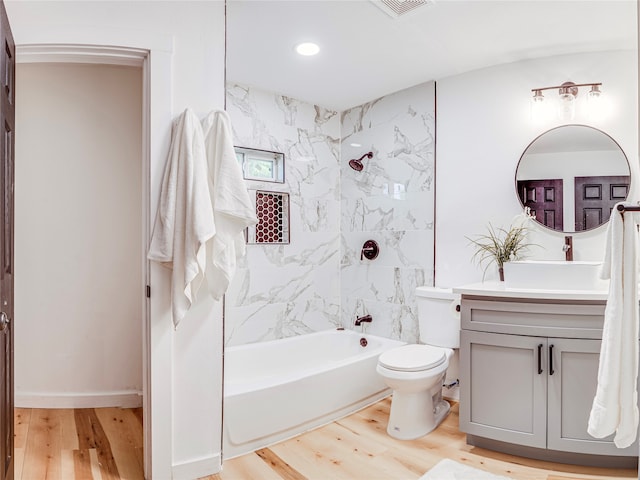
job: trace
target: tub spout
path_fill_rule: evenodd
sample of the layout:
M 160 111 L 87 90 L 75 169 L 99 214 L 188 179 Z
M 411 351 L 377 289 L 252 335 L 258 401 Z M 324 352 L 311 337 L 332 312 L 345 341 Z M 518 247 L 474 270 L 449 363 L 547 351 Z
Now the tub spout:
M 372 322 L 372 316 L 370 315 L 364 315 L 366 316 L 357 317 L 356 321 L 355 322 L 355 326 L 359 326 L 363 323 L 365 322 L 370 323 Z

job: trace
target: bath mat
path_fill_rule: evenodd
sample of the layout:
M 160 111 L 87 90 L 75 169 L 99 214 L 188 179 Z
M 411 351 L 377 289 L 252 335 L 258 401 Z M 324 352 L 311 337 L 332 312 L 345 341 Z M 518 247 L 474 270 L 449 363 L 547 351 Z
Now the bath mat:
M 418 480 L 511 480 L 509 477 L 501 476 L 470 467 L 448 459 L 443 459 Z

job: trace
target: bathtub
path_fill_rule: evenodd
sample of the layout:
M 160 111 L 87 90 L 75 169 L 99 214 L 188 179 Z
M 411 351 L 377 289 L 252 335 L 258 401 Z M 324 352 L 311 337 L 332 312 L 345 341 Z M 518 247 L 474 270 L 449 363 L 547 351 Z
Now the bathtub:
M 352 413 L 387 396 L 391 393 L 377 373 L 376 366 L 378 357 L 383 351 L 405 344 L 403 342 L 346 330 L 328 330 L 279 340 L 225 348 L 225 360 L 223 442 L 223 457 L 227 459 L 257 450 Z M 364 348 L 360 341 L 364 337 L 368 341 Z

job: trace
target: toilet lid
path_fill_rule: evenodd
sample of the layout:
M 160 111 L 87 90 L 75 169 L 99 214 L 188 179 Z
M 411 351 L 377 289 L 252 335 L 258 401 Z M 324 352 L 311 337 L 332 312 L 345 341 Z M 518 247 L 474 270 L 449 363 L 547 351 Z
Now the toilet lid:
M 410 371 L 408 372 L 427 370 L 441 365 L 446 359 L 445 350 L 438 347 L 426 345 L 411 344 L 389 350 L 381 354 L 379 358 L 379 364 L 384 367 L 392 370 L 403 371 Z

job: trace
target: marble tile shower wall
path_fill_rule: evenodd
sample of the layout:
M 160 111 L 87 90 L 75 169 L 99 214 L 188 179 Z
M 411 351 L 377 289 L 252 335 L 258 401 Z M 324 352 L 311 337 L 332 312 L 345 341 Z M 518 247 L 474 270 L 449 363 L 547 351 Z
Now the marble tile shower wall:
M 416 286 L 433 284 L 434 246 L 434 200 L 435 102 L 435 83 L 429 82 L 370 102 L 342 113 L 341 175 L 341 307 L 344 326 L 353 328 L 355 317 L 370 313 L 374 321 L 365 328 L 370 333 L 411 342 L 418 341 L 418 328 L 415 292 Z M 380 255 L 374 260 L 361 259 L 362 244 L 369 239 L 375 240 L 380 245 Z M 369 151 L 373 152 L 373 159 L 363 159 L 364 168 L 360 173 L 348 167 L 348 159 L 360 157 Z
M 372 314 L 373 321 L 366 332 L 413 342 L 419 339 L 414 289 L 417 285 L 433 284 L 433 248 L 435 105 L 434 83 L 430 82 L 382 98 L 349 110 L 342 114 L 290 98 L 238 84 L 227 85 L 227 110 L 232 118 L 235 145 L 286 153 L 285 184 L 247 181 L 249 189 L 289 192 L 291 244 L 287 245 L 250 245 L 226 296 L 225 307 L 225 345 L 230 346 L 275 339 L 343 326 L 351 329 L 357 315 Z M 368 239 L 374 239 L 382 248 L 379 257 L 372 261 L 360 259 L 361 246 Z M 349 168 L 348 159 L 360 157 L 368 151 L 373 151 L 373 159 L 363 159 L 364 167 L 360 173 Z
M 231 116 L 235 144 L 244 147 L 283 152 L 285 156 L 285 183 L 248 182 L 248 188 L 287 192 L 290 196 L 290 245 L 250 245 L 225 298 L 225 344 L 229 346 L 269 340 L 337 327 L 341 324 L 340 301 L 340 117 L 338 113 L 287 97 L 241 85 L 227 85 L 227 110 Z

